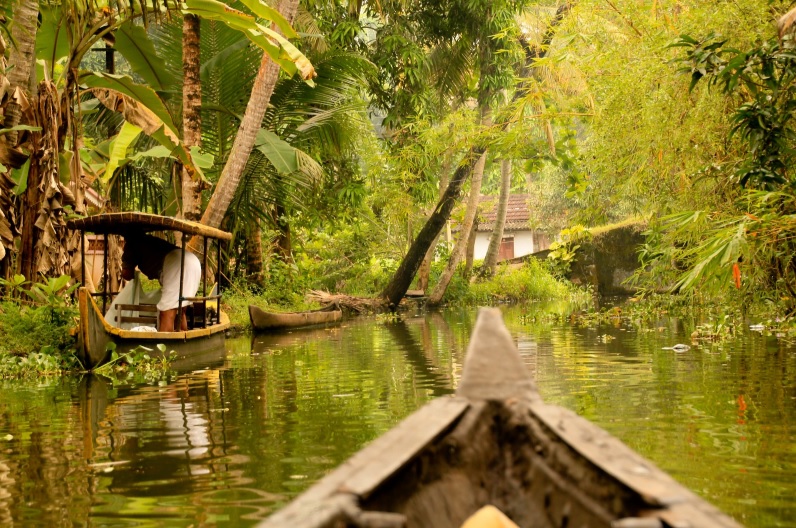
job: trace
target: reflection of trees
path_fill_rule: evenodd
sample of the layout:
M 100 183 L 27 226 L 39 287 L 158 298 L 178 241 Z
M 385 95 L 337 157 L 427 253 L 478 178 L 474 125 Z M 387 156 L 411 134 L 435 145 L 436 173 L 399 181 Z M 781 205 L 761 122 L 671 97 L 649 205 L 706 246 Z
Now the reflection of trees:
M 289 333 L 255 336 L 252 356 L 258 358 L 253 368 L 225 373 L 231 377 L 225 384 L 231 404 L 230 421 L 245 413 L 262 424 L 258 431 L 241 431 L 247 437 L 238 439 L 242 449 L 253 458 L 262 461 L 251 470 L 257 473 L 256 480 L 295 494 L 344 460 L 362 445 L 379 435 L 435 395 L 451 393 L 453 387 L 448 373 L 451 369 L 447 358 L 436 368 L 428 359 L 433 356 L 408 329 L 404 329 L 402 345 L 396 346 L 399 339 L 383 325 L 375 325 L 368 321 L 358 321 L 331 328 L 294 331 Z M 453 353 L 447 348 L 442 356 Z
M 409 326 L 402 320 L 385 324 L 396 343 L 404 353 L 406 358 L 414 368 L 416 377 L 420 379 L 434 397 L 450 394 L 454 391 L 452 376 L 440 367 L 438 359 L 431 348 L 431 340 L 427 320 L 423 318 L 421 328 L 421 340 L 417 339 L 411 332 Z
M 90 507 L 89 495 L 91 490 L 86 477 L 85 462 L 80 451 L 80 409 L 71 405 L 70 393 L 75 384 L 74 380 L 60 380 L 45 387 L 36 384 L 29 386 L 22 382 L 3 386 L 3 397 L 0 403 L 0 435 L 3 448 L 0 452 L 0 525 L 5 526 L 34 524 L 39 525 L 63 525 L 65 511 L 80 524 L 88 518 Z

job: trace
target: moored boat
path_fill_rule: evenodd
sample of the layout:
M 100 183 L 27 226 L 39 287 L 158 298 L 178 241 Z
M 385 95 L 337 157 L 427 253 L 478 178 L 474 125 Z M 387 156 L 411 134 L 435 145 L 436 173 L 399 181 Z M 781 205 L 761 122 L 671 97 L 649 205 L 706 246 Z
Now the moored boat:
M 334 306 L 317 310 L 301 312 L 269 312 L 255 305 L 249 305 L 248 309 L 253 330 L 258 331 L 265 331 L 304 327 L 337 323 L 342 320 L 342 311 Z
M 101 292 L 92 293 L 85 286 L 78 289 L 80 324 L 78 334 L 79 359 L 85 368 L 90 370 L 107 362 L 113 352 L 123 354 L 141 346 L 148 348 L 152 357 L 174 353 L 177 361 L 210 353 L 223 347 L 225 334 L 230 325 L 228 316 L 220 310 L 221 295 L 215 291 L 208 294 L 207 274 L 203 273 L 200 295 L 185 298 L 181 288 L 179 295 L 180 313 L 184 308 L 188 314 L 188 331 L 157 332 L 157 301 L 159 292 L 144 293 L 137 275 L 119 292 L 109 291 L 107 242 L 104 246 L 103 270 L 104 284 Z M 125 235 L 167 231 L 180 234 L 183 249 L 187 243 L 186 236 L 198 236 L 204 239 L 202 261 L 202 269 L 207 270 L 207 255 L 210 242 L 214 240 L 220 249 L 221 241 L 231 240 L 231 234 L 190 221 L 138 212 L 101 214 L 67 221 L 68 227 L 81 231 L 81 236 L 87 232 L 106 235 Z M 86 285 L 85 242 L 81 243 L 82 262 L 82 283 Z M 186 301 L 189 306 L 181 308 Z M 100 305 L 95 298 L 101 298 Z
M 371 443 L 283 508 L 261 523 L 259 528 L 412 527 L 458 528 L 476 513 L 491 505 L 520 527 L 611 527 L 615 528 L 714 527 L 739 527 L 734 521 L 607 432 L 569 410 L 543 403 L 506 327 L 498 309 L 480 310 L 455 397 L 437 398 Z

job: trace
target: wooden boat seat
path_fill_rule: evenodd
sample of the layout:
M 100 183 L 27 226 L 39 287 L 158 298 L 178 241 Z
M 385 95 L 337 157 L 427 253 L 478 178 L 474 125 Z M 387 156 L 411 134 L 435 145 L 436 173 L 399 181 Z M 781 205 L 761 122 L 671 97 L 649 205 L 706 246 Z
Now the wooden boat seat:
M 158 319 L 158 310 L 156 305 L 152 304 L 123 304 L 119 303 L 115 305 L 117 313 L 114 319 L 118 324 L 127 323 L 140 323 L 157 327 Z M 192 301 L 192 304 L 186 307 L 186 315 L 189 329 L 204 328 L 211 324 L 220 324 L 220 318 L 215 306 L 208 306 L 207 312 L 208 318 L 205 317 L 205 303 L 200 301 Z M 124 312 L 138 312 L 138 316 L 124 315 Z
M 141 323 L 157 327 L 158 317 L 157 313 L 158 311 L 157 306 L 153 304 L 115 304 L 117 312 L 115 317 L 115 321 L 120 324 L 125 323 Z M 125 312 L 138 312 L 139 316 L 126 316 L 122 314 Z M 143 315 L 141 312 L 145 312 L 148 315 Z M 154 315 L 149 315 L 151 313 Z
M 186 316 L 189 329 L 202 328 L 216 324 L 220 324 L 220 316 L 218 312 L 218 305 L 222 295 L 213 294 L 208 296 L 198 297 L 185 297 L 184 299 L 192 303 L 186 307 Z

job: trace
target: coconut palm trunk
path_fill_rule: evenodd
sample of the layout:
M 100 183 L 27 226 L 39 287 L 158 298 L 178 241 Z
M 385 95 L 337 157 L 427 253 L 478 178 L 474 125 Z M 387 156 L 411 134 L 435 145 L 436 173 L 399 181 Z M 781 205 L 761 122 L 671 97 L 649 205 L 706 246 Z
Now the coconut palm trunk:
M 183 18 L 182 56 L 183 74 L 183 112 L 182 116 L 183 134 L 183 142 L 186 147 L 201 146 L 201 115 L 202 89 L 200 77 L 200 19 L 196 15 L 186 14 Z M 197 221 L 201 218 L 202 198 L 202 180 L 197 177 L 192 177 L 187 168 L 183 167 L 181 174 L 182 206 L 182 217 L 188 220 Z
M 15 45 L 11 46 L 8 64 L 13 66 L 6 73 L 10 86 L 12 95 L 4 110 L 4 128 L 10 128 L 20 124 L 22 117 L 22 100 L 30 98 L 31 76 L 34 70 L 35 58 L 35 43 L 37 31 L 38 7 L 38 0 L 22 0 L 17 3 L 13 13 L 14 24 L 11 33 Z M 30 170 L 28 176 L 28 187 L 21 201 L 22 239 L 20 247 L 20 258 L 16 268 L 28 278 L 33 278 L 35 273 L 34 255 L 36 214 L 39 210 L 33 205 L 39 202 L 38 189 L 35 183 L 35 168 L 32 182 Z M 9 148 L 15 147 L 18 139 L 17 132 L 8 133 L 4 138 Z
M 511 182 L 512 163 L 510 159 L 503 159 L 501 162 L 501 185 L 495 223 L 490 239 L 490 241 L 483 265 L 482 272 L 482 276 L 490 276 L 494 275 L 504 230 Z
M 264 53 L 249 100 L 231 151 L 218 182 L 201 219 L 201 223 L 213 227 L 219 227 L 235 194 L 254 144 L 279 75 L 280 66 Z M 298 6 L 298 0 L 280 0 L 278 11 L 290 24 L 293 20 Z
M 459 236 L 443 273 L 428 300 L 430 306 L 438 306 L 459 264 L 462 260 L 466 251 L 471 231 L 473 227 L 480 197 L 481 184 L 486 160 L 487 151 L 484 150 L 472 170 L 471 187 L 464 219 L 461 228 Z
M 250 283 L 263 286 L 263 260 L 262 237 L 260 219 L 254 218 L 247 228 L 247 234 L 245 243 L 246 255 L 246 269 L 247 279 Z
M 464 277 L 471 277 L 472 272 L 474 265 L 475 249 L 475 245 L 477 237 L 477 233 L 479 225 L 479 221 L 477 217 L 477 210 L 476 212 L 476 217 L 470 231 L 465 252 L 465 266 L 463 271 Z

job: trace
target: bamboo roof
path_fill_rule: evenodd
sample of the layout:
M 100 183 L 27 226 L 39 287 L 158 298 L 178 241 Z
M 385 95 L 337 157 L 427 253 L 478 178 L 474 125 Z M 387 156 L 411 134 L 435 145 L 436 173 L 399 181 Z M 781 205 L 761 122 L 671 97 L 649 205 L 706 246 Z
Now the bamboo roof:
M 132 233 L 146 233 L 156 231 L 176 231 L 188 234 L 223 240 L 231 240 L 233 234 L 195 222 L 170 217 L 138 212 L 119 212 L 117 213 L 105 213 L 67 221 L 68 228 L 96 233 L 124 235 Z

